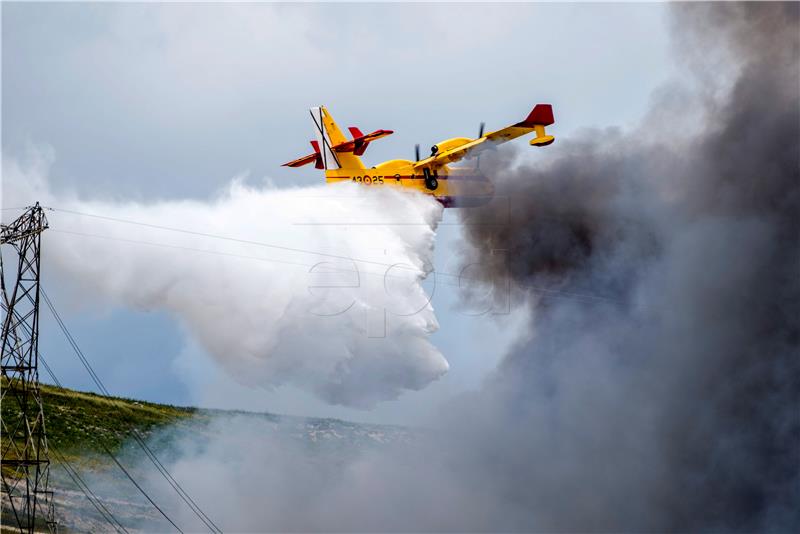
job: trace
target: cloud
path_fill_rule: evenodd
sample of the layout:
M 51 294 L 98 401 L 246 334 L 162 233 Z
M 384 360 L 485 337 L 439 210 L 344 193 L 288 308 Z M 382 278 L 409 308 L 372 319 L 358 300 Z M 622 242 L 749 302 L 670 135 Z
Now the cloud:
M 393 129 L 393 137 L 370 146 L 366 159 L 372 164 L 397 157 L 412 157 L 414 144 L 428 146 L 455 135 L 473 135 L 482 119 L 490 129 L 521 120 L 535 102 L 552 102 L 558 111 L 557 136 L 579 125 L 626 121 L 641 114 L 649 89 L 666 76 L 666 35 L 662 22 L 664 6 L 516 4 L 488 12 L 482 5 L 388 4 L 89 4 L 9 4 L 3 14 L 4 80 L 3 153 L 20 155 L 27 140 L 54 145 L 59 155 L 50 181 L 55 192 L 68 187 L 90 196 L 100 192 L 135 198 L 204 198 L 242 168 L 273 177 L 279 185 L 319 183 L 317 172 L 277 167 L 307 149 L 311 126 L 306 109 L 326 103 L 341 126 Z M 536 21 L 536 40 L 544 46 L 552 42 L 547 54 L 531 53 L 531 21 Z M 486 87 L 503 86 L 503 98 L 486 98 Z M 447 72 L 442 71 L 441 58 L 447 58 Z M 445 83 L 419 82 L 442 79 Z

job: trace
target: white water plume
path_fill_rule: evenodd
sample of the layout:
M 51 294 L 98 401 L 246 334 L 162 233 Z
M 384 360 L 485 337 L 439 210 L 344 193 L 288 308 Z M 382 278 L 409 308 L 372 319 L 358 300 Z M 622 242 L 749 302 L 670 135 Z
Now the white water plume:
M 436 226 L 441 216 L 441 206 L 425 196 L 349 185 L 280 189 L 267 185 L 255 189 L 236 179 L 216 199 L 140 202 L 83 199 L 53 193 L 48 185 L 49 161 L 38 156 L 30 166 L 4 159 L 3 207 L 25 205 L 37 201 L 56 209 L 47 212 L 51 227 L 44 235 L 48 267 L 67 277 L 76 290 L 141 310 L 168 310 L 240 383 L 268 388 L 289 383 L 308 390 L 329 403 L 365 408 L 396 397 L 405 390 L 419 390 L 448 371 L 447 361 L 427 338 L 438 326 L 423 283 L 430 269 Z M 6 210 L 4 220 L 16 215 Z

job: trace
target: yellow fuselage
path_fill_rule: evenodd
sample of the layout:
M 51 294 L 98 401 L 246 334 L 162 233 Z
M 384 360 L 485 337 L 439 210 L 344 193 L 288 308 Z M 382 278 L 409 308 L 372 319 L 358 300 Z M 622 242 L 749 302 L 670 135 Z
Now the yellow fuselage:
M 357 169 L 351 168 L 329 169 L 325 171 L 327 183 L 337 183 L 348 181 L 369 186 L 389 186 L 415 190 L 421 193 L 432 195 L 446 207 L 472 207 L 486 204 L 494 196 L 494 185 L 475 168 L 451 167 L 443 166 L 436 171 L 438 184 L 435 190 L 428 189 L 422 171 L 413 169 L 414 162 L 407 160 L 390 160 L 371 168 Z

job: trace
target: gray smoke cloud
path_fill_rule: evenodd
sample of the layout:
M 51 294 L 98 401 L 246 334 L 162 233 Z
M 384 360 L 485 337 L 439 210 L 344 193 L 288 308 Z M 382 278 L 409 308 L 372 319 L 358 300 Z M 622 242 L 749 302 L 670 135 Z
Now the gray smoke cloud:
M 513 467 L 502 480 L 509 501 L 527 505 L 546 529 L 657 530 L 797 530 L 800 495 L 800 323 L 800 38 L 797 4 L 673 5 L 673 26 L 680 60 L 690 68 L 700 89 L 690 93 L 662 90 L 640 132 L 593 131 L 562 143 L 555 158 L 545 167 L 494 168 L 499 192 L 513 201 L 470 214 L 469 239 L 481 261 L 483 278 L 610 296 L 611 301 L 592 303 L 546 298 L 535 292 L 515 291 L 533 311 L 529 335 L 507 357 L 487 391 L 495 398 L 477 428 L 507 437 L 478 450 L 501 457 L 498 466 Z M 507 214 L 508 225 L 488 224 Z M 501 248 L 507 254 L 485 254 Z
M 485 160 L 506 202 L 468 213 L 466 261 L 475 262 L 470 275 L 501 291 L 511 281 L 513 303 L 530 308 L 530 326 L 481 390 L 457 399 L 434 421 L 435 430 L 413 443 L 316 464 L 299 448 L 261 440 L 253 427 L 224 425 L 225 441 L 186 444 L 186 453 L 172 466 L 200 502 L 212 505 L 224 494 L 221 523 L 227 530 L 364 531 L 798 531 L 800 527 L 800 354 L 800 230 L 799 4 L 692 4 L 671 6 L 677 56 L 691 76 L 656 93 L 652 112 L 637 131 L 589 131 L 549 147 L 549 164 L 539 167 Z M 247 451 L 247 460 L 238 460 L 235 450 Z M 589 293 L 603 298 L 571 298 Z

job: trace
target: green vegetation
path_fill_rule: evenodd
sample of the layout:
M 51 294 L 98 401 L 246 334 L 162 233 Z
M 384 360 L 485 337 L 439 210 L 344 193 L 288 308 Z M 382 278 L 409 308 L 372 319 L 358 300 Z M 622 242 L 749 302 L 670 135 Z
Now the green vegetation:
M 53 490 L 60 532 L 108 531 L 108 526 L 86 498 L 81 495 L 79 486 L 69 476 L 68 465 L 84 476 L 97 496 L 109 505 L 125 525 L 137 525 L 144 531 L 156 531 L 163 527 L 157 514 L 138 495 L 137 491 L 104 451 L 104 446 L 112 451 L 136 480 L 146 480 L 157 472 L 132 441 L 132 430 L 139 432 L 159 458 L 168 466 L 184 452 L 186 443 L 201 447 L 228 432 L 227 422 L 234 421 L 237 429 L 249 426 L 261 432 L 268 444 L 271 437 L 287 440 L 308 455 L 309 461 L 330 464 L 362 450 L 415 439 L 415 433 L 400 427 L 352 423 L 334 419 L 282 416 L 276 414 L 179 407 L 121 398 L 108 397 L 41 384 L 41 394 L 51 461 L 49 489 Z M 13 432 L 20 419 L 20 411 L 10 382 L 4 377 L 0 383 L 4 397 L 0 412 L 4 426 Z M 0 525 L 12 525 L 16 522 L 9 514 L 8 504 L 3 501 L 0 512 Z M 2 469 L 10 480 L 16 476 L 13 465 L 3 464 Z M 2 444 L 8 456 L 8 433 L 3 431 Z M 47 532 L 43 526 L 36 531 Z
M 145 437 L 158 428 L 167 425 L 188 421 L 201 414 L 197 409 L 158 404 L 122 398 L 108 397 L 41 384 L 41 392 L 48 442 L 51 447 L 68 456 L 81 456 L 87 453 L 101 453 L 104 445 L 113 451 L 118 450 L 131 435 L 131 430 L 136 429 Z M 4 397 L 1 415 L 6 426 L 12 429 L 20 414 L 18 405 L 10 395 Z M 2 382 L 3 390 L 10 386 L 5 378 Z M 4 443 L 8 436 L 3 436 Z

